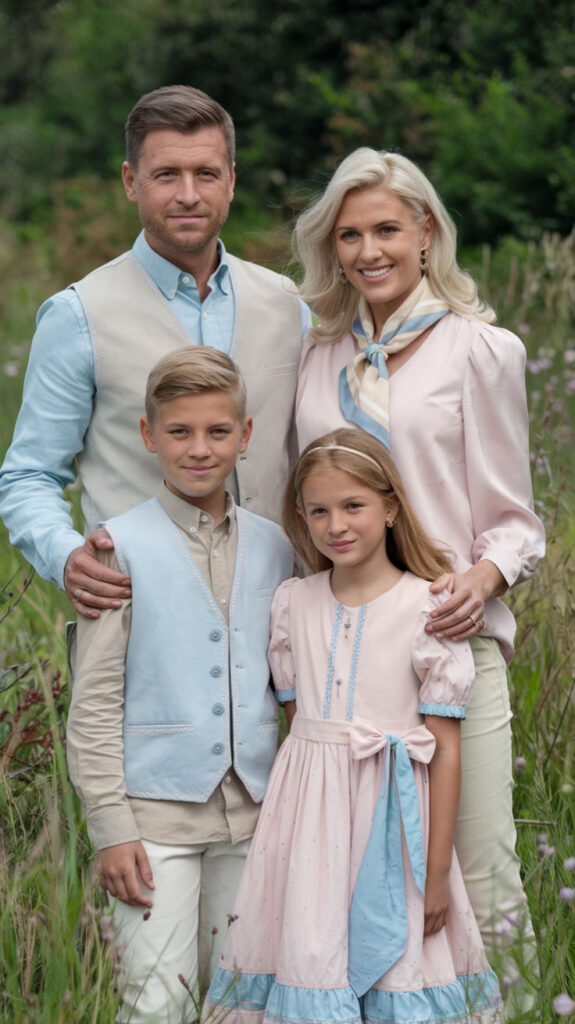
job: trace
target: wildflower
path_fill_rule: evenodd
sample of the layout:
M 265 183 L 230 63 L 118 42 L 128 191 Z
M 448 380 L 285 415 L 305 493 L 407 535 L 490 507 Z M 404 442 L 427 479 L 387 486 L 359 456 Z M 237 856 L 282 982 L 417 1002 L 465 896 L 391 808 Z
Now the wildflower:
M 143 914 L 143 920 L 145 921 L 149 920 L 151 916 L 151 912 L 150 910 L 146 910 Z
M 515 757 L 514 765 L 514 769 L 517 774 L 521 774 L 524 772 L 527 765 L 527 761 L 525 757 L 521 756 Z
M 100 918 L 99 923 L 100 933 L 102 941 L 110 943 L 114 940 L 114 931 L 113 916 L 104 914 Z
M 575 349 L 568 349 L 564 351 L 564 359 L 565 363 L 570 364 L 575 363 Z
M 510 937 L 517 925 L 517 914 L 513 913 L 509 913 L 504 915 L 502 919 L 495 925 L 495 930 L 496 934 L 506 937 Z
M 559 899 L 567 902 L 575 899 L 575 888 L 564 887 L 559 890 Z
M 511 987 L 516 984 L 521 980 L 521 976 L 519 972 L 516 972 L 512 975 L 505 975 L 503 978 L 503 984 L 507 987 Z
M 3 372 L 6 377 L 13 378 L 17 376 L 19 371 L 19 367 L 17 362 L 13 361 L 8 361 L 3 364 L 2 368 Z
M 575 393 L 575 379 L 569 379 L 565 385 L 565 392 L 570 395 Z
M 551 368 L 552 364 L 551 360 L 548 358 L 540 358 L 536 360 L 527 360 L 527 368 L 531 374 L 537 375 L 544 370 Z
M 543 857 L 549 857 L 555 854 L 555 847 L 548 843 L 548 835 L 545 831 L 537 835 L 538 844 L 536 848 L 538 853 Z
M 556 1013 L 561 1016 L 567 1016 L 575 1010 L 575 1001 L 573 1001 L 567 993 L 562 993 L 556 997 L 553 1002 L 553 1008 Z
M 575 870 L 575 857 L 571 857 L 564 860 L 564 868 L 567 870 Z

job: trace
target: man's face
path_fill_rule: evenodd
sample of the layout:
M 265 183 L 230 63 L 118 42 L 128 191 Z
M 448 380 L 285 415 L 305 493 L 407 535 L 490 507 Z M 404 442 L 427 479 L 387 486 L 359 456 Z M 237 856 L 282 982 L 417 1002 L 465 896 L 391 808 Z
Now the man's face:
M 156 252 L 182 269 L 192 269 L 197 258 L 215 262 L 218 236 L 227 217 L 234 190 L 235 176 L 229 166 L 224 136 L 218 127 L 207 127 L 191 133 L 183 133 L 169 129 L 154 130 L 145 137 L 136 168 L 125 162 L 122 169 L 123 182 L 128 200 L 137 203 L 147 241 Z

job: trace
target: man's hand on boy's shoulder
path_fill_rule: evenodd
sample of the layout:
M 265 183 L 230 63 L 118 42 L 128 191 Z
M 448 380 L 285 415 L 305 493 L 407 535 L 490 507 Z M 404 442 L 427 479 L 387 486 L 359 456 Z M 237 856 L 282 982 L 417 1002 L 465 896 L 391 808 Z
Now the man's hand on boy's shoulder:
M 107 847 L 98 851 L 98 870 L 99 880 L 104 889 L 113 897 L 133 906 L 152 907 L 152 901 L 142 887 L 142 883 L 149 890 L 154 888 L 153 875 L 143 844 L 138 840 Z
M 113 556 L 113 541 L 105 529 L 98 529 L 89 536 L 83 545 L 73 550 L 68 557 L 64 572 L 64 584 L 67 595 L 78 613 L 89 618 L 99 618 L 99 611 L 108 608 L 120 608 L 124 599 L 131 597 L 130 579 L 117 569 L 117 562 L 113 558 L 114 569 L 106 562 L 113 560 L 106 557 L 108 553 Z

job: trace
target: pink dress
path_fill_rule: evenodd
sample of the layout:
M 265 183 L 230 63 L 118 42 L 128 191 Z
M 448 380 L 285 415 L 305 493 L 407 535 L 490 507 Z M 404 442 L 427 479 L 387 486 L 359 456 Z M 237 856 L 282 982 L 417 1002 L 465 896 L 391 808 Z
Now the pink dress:
M 276 759 L 239 891 L 221 962 L 207 996 L 204 1013 L 220 1012 L 228 1024 L 304 1024 L 358 1024 L 363 1020 L 378 1022 L 437 1022 L 491 1024 L 503 1020 L 497 980 L 489 968 L 455 855 L 449 877 L 450 903 L 447 927 L 423 940 L 425 863 L 428 829 L 428 764 L 434 752 L 434 738 L 424 724 L 423 714 L 463 717 L 475 676 L 470 645 L 440 641 L 423 632 L 428 611 L 440 600 L 429 595 L 429 583 L 406 572 L 393 588 L 361 608 L 341 606 L 331 592 L 329 571 L 303 579 L 292 579 L 281 585 L 274 599 L 269 657 L 279 700 L 297 700 L 297 715 Z

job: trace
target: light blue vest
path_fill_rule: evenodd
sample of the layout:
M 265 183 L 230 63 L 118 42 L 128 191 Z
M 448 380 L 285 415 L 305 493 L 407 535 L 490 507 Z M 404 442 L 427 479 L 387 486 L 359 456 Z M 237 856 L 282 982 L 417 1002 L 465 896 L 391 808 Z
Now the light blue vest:
M 104 523 L 113 540 L 120 567 L 132 578 L 132 622 L 126 657 L 124 724 L 124 769 L 128 795 L 133 797 L 205 802 L 232 764 L 253 799 L 261 802 L 277 747 L 278 718 L 267 659 L 271 600 L 277 585 L 292 573 L 292 548 L 277 525 L 237 507 L 238 547 L 229 611 L 229 627 L 209 587 L 174 524 L 154 498 Z

